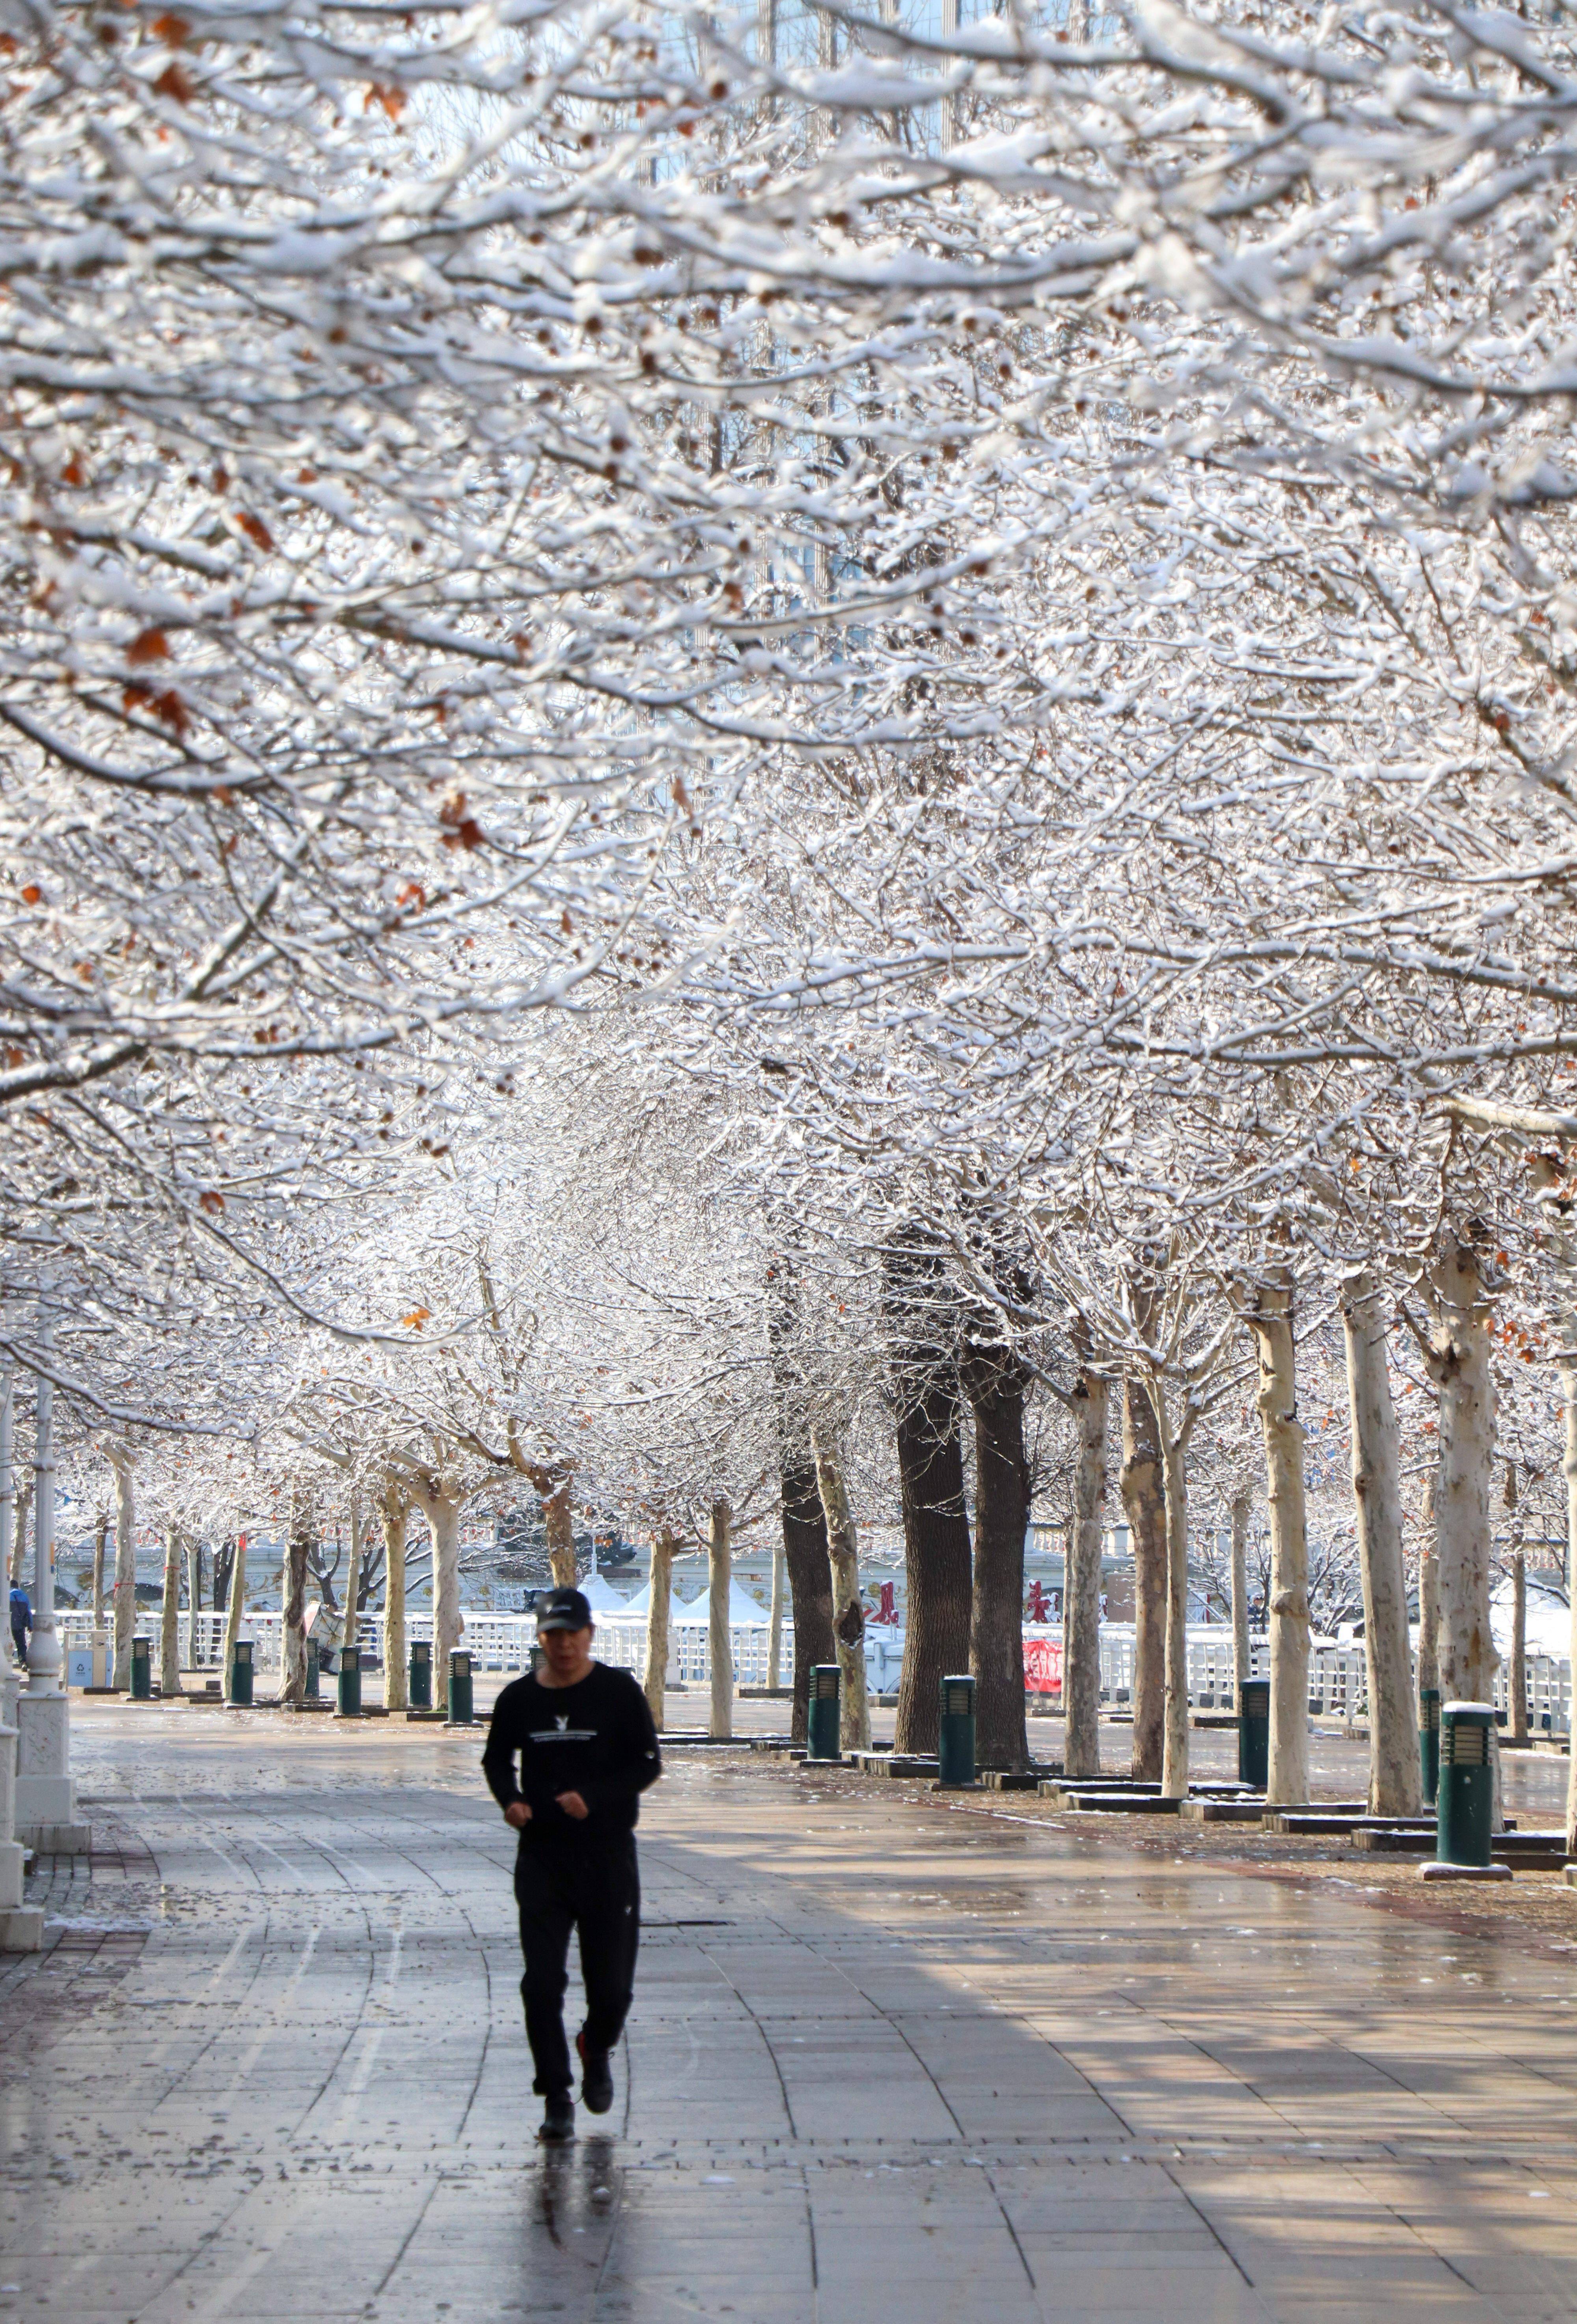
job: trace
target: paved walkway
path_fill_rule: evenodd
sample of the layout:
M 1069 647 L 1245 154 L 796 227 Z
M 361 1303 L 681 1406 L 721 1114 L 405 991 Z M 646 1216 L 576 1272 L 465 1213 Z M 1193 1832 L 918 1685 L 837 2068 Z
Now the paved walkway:
M 1332 1894 L 1124 1851 L 1121 1837 L 1041 1831 L 913 1797 L 854 1801 L 831 1779 L 696 1753 L 677 1759 L 642 1821 L 649 1931 L 615 2114 L 564 2156 L 540 2154 L 521 2024 L 505 1833 L 478 1781 L 475 1742 L 418 1729 L 344 1730 L 277 1717 L 94 1706 L 78 1718 L 78 1763 L 105 1851 L 51 1887 L 61 1940 L 47 1956 L 0 1967 L 4 2045 L 1 2315 L 155 2324 L 317 2317 L 461 2324 L 521 2316 L 678 2324 L 734 2315 L 753 2324 L 1117 2324 L 1117 2319 L 1568 2319 L 1577 2313 L 1577 1976 L 1546 1957 L 1401 1921 Z

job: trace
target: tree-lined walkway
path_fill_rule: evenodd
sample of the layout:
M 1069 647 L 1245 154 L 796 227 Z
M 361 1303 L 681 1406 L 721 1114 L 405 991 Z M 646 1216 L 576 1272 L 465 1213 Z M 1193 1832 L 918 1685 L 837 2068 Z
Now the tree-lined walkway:
M 4 2314 L 153 2324 L 224 2318 L 573 2319 L 969 2319 L 1566 2318 L 1576 2230 L 1577 1984 L 1546 1957 L 1409 1923 L 1333 1896 L 905 1798 L 875 1802 L 738 1757 L 677 1757 L 643 1822 L 649 1932 L 615 2114 L 564 2156 L 540 2155 L 520 2016 L 506 1835 L 479 1784 L 475 1741 L 403 1729 L 334 1734 L 262 1718 L 105 1710 L 78 1726 L 78 1760 L 115 1857 L 60 1892 L 76 2008 L 40 2007 L 68 1952 L 5 1968 Z

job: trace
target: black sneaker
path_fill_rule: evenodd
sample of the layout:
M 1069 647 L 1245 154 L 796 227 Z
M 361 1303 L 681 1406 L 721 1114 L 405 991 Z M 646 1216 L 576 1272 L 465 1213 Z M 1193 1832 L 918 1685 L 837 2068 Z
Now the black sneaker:
M 537 2136 L 544 2143 L 564 2143 L 573 2140 L 575 2134 L 574 2107 L 572 2098 L 566 2095 L 547 2098 L 544 2116 Z
M 583 2068 L 582 2098 L 589 2111 L 599 2116 L 611 2110 L 613 2098 L 613 2086 L 608 2052 L 587 2051 L 584 2030 L 576 2035 L 576 2048 Z

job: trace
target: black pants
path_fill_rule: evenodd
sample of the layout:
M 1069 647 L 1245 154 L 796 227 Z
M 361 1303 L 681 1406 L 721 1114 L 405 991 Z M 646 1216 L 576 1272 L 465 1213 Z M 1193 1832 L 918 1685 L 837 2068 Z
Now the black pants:
M 631 2003 L 639 1935 L 640 1894 L 635 1843 L 632 1834 L 621 1844 L 586 1851 L 521 1849 L 516 1858 L 515 1888 L 525 1969 L 521 1982 L 528 2036 L 535 2069 L 534 2090 L 544 2097 L 567 2095 L 574 2086 L 563 2016 L 570 1932 L 577 1932 L 586 2004 L 585 2033 L 588 2051 L 610 2052 L 619 2040 Z

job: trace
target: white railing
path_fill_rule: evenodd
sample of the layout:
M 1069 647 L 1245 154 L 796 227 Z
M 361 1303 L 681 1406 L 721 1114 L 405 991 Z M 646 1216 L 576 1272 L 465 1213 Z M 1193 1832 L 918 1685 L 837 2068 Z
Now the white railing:
M 1367 1716 L 1367 1667 L 1362 1646 L 1316 1644 L 1309 1659 L 1309 1701 L 1314 1715 L 1350 1720 Z M 466 1611 L 462 1639 L 479 1672 L 512 1672 L 526 1669 L 536 1630 L 534 1615 Z M 1225 1625 L 1191 1626 L 1187 1635 L 1188 1698 L 1197 1707 L 1235 1708 L 1231 1637 Z M 1531 1655 L 1527 1661 L 1529 1727 L 1533 1733 L 1569 1734 L 1572 1700 L 1571 1666 L 1568 1659 Z M 1131 1702 L 1134 1654 L 1133 1626 L 1108 1624 L 1101 1631 L 1101 1698 L 1110 1707 Z M 710 1682 L 710 1626 L 702 1620 L 670 1624 L 669 1676 L 688 1687 Z M 643 1675 L 646 1643 L 645 1618 L 613 1615 L 597 1621 L 597 1652 L 602 1660 Z M 868 1682 L 874 1693 L 897 1692 L 904 1647 L 903 1628 L 872 1624 L 865 1632 Z M 189 1613 L 181 1610 L 180 1636 L 182 1667 L 219 1671 L 226 1618 L 223 1610 L 200 1609 L 197 1618 L 197 1661 L 189 1661 Z M 768 1628 L 749 1625 L 730 1632 L 736 1683 L 752 1686 L 767 1684 Z M 247 1615 L 242 1629 L 254 1641 L 254 1666 L 260 1673 L 281 1669 L 281 1615 L 262 1611 Z M 93 1624 L 89 1609 L 59 1609 L 55 1618 L 63 1652 L 90 1646 Z M 359 1630 L 364 1650 L 385 1661 L 383 1615 L 364 1615 Z M 432 1613 L 411 1610 L 406 1617 L 406 1644 L 433 1639 Z M 784 1618 L 779 1683 L 791 1683 L 794 1647 L 792 1621 Z M 1252 1676 L 1269 1677 L 1269 1644 L 1260 1636 L 1251 1641 Z M 1508 1663 L 1503 1660 L 1494 1680 L 1493 1703 L 1504 1712 L 1508 1706 Z M 139 1609 L 139 1633 L 158 1638 L 158 1609 Z

